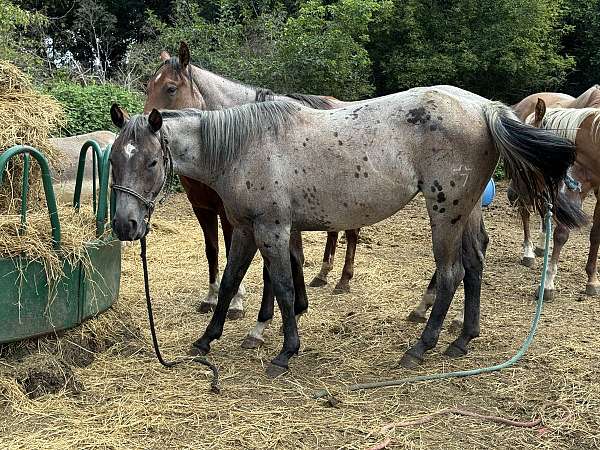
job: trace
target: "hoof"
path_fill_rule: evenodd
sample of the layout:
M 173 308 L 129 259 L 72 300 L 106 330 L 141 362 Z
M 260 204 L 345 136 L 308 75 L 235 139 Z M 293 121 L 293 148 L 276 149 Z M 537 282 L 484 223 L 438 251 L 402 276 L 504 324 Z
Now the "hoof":
M 188 355 L 193 356 L 204 356 L 208 354 L 210 350 L 210 347 L 201 347 L 194 343 L 188 352 Z
M 458 319 L 453 319 L 448 328 L 448 331 L 455 334 L 461 332 L 463 328 L 463 321 L 462 321 Z
M 589 296 L 596 296 L 600 295 L 600 285 L 592 284 L 587 284 L 586 287 L 586 294 Z
M 275 378 L 280 376 L 284 374 L 290 370 L 287 366 L 282 366 L 275 364 L 271 362 L 267 365 L 266 370 L 266 375 L 270 378 Z
M 333 291 L 333 294 L 339 294 L 350 293 L 350 288 L 349 284 L 342 284 L 338 283 L 335 287 Z
M 416 356 L 407 352 L 406 352 L 401 359 L 399 364 L 402 368 L 409 369 L 413 369 L 417 367 L 422 364 L 423 360 L 423 359 Z
M 215 309 L 216 305 L 211 303 L 203 302 L 202 302 L 197 306 L 197 311 L 202 314 L 210 313 L 211 312 Z
M 423 315 L 418 314 L 417 312 L 413 310 L 407 317 L 406 320 L 411 322 L 420 323 L 425 323 L 427 318 Z
M 544 249 L 542 248 L 536 247 L 534 250 L 534 254 L 538 257 L 542 257 L 544 254 Z
M 309 286 L 312 287 L 322 287 L 328 284 L 327 281 L 322 279 L 318 277 L 316 277 L 310 282 Z
M 264 340 L 250 335 L 247 335 L 244 339 L 241 345 L 242 348 L 247 349 L 254 349 L 258 348 L 264 344 Z
M 526 267 L 531 268 L 533 268 L 535 265 L 535 258 L 533 257 L 523 257 L 521 260 L 521 264 Z
M 449 357 L 456 358 L 464 356 L 468 353 L 467 349 L 459 347 L 455 342 L 452 342 L 447 348 L 444 352 L 444 356 L 445 355 Z
M 229 309 L 227 313 L 227 319 L 232 320 L 238 320 L 243 318 L 245 314 L 244 310 L 234 309 Z
M 553 301 L 555 297 L 555 292 L 554 290 L 544 289 L 544 292 L 543 297 L 544 301 L 549 302 Z

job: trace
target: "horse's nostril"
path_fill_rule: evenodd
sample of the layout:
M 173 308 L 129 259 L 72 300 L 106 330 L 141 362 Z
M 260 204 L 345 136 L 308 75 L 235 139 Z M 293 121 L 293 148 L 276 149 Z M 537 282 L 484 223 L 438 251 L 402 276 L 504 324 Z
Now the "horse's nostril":
M 132 219 L 130 219 L 129 222 L 129 224 L 131 228 L 131 230 L 137 230 L 137 224 L 138 224 L 136 220 Z

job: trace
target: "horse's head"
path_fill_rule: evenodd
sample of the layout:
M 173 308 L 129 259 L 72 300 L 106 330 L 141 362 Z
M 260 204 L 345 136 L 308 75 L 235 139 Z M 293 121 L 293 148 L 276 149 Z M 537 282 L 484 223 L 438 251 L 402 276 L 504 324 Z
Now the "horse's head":
M 165 51 L 161 52 L 160 57 L 163 62 L 147 84 L 147 98 L 144 107 L 144 113 L 148 114 L 154 109 L 173 109 L 171 110 L 190 108 L 205 109 L 205 102 L 197 84 L 193 80 L 189 48 L 185 42 L 181 42 L 178 57 L 172 57 Z
M 114 103 L 111 108 L 111 119 L 120 131 L 112 147 L 111 156 L 113 190 L 116 196 L 116 207 L 112 224 L 113 229 L 119 239 L 123 241 L 135 240 L 147 235 L 147 222 L 153 210 L 155 201 L 159 193 L 164 186 L 168 173 L 168 148 L 161 132 L 162 122 L 162 115 L 154 108 L 148 116 L 142 115 L 134 116 L 130 119 L 126 112 Z

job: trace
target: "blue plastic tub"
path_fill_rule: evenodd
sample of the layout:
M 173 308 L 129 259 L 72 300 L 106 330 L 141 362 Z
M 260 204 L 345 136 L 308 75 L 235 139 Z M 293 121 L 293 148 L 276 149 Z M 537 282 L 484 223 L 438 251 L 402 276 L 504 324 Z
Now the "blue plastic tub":
M 481 199 L 482 205 L 483 206 L 485 207 L 491 204 L 494 198 L 496 193 L 496 189 L 494 180 L 490 179 L 485 189 Z

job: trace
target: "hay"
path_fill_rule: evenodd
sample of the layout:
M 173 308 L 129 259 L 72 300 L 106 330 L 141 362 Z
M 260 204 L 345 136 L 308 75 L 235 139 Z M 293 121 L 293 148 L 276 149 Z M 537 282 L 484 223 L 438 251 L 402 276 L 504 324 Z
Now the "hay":
M 585 284 L 584 270 L 588 238 L 586 232 L 572 233 L 559 274 L 560 297 L 545 306 L 541 327 L 529 353 L 514 369 L 489 375 L 337 395 L 338 404 L 315 401 L 311 396 L 316 389 L 408 375 L 397 364 L 402 353 L 423 328 L 403 320 L 426 286 L 432 267 L 431 240 L 423 202 L 419 199 L 392 219 L 366 229 L 358 251 L 351 294 L 331 295 L 332 286 L 340 272 L 344 247 L 339 248 L 329 287 L 309 290 L 310 310 L 300 323 L 302 351 L 291 363 L 292 372 L 275 380 L 266 379 L 263 367 L 281 348 L 278 313 L 263 348 L 249 352 L 239 345 L 258 313 L 263 269 L 257 257 L 245 280 L 248 293 L 246 318 L 226 324 L 223 337 L 213 344 L 210 357 L 221 369 L 222 394 L 209 393 L 210 372 L 192 364 L 166 370 L 153 357 L 145 310 L 138 245 L 124 250 L 121 296 L 113 310 L 83 325 L 115 343 L 104 351 L 95 352 L 93 363 L 72 369 L 84 389 L 78 396 L 67 390 L 30 400 L 7 372 L 0 379 L 0 447 L 16 449 L 104 448 L 301 449 L 365 449 L 389 439 L 388 449 L 419 448 L 463 449 L 468 448 L 597 448 L 600 441 L 600 383 L 598 379 L 600 330 L 596 324 L 600 311 L 600 301 L 579 296 Z M 490 365 L 513 355 L 527 332 L 534 308 L 533 291 L 540 273 L 519 266 L 521 235 L 518 220 L 507 205 L 501 185 L 495 203 L 485 214 L 491 239 L 482 295 L 482 336 L 473 342 L 469 356 L 452 361 L 440 353 L 455 336 L 444 329 L 438 348 L 428 355 L 424 366 L 413 372 L 420 374 Z M 201 231 L 183 195 L 176 195 L 154 214 L 159 226 L 148 237 L 148 255 L 158 334 L 166 357 L 180 355 L 203 331 L 210 317 L 198 315 L 193 306 L 205 295 L 207 279 Z M 390 422 L 415 421 L 441 409 L 454 406 L 517 420 L 543 419 L 535 429 L 522 429 L 455 416 L 439 416 L 425 424 L 381 431 Z M 305 233 L 306 281 L 319 271 L 325 237 L 323 233 Z M 0 360 L 19 368 L 18 348 L 41 352 L 53 351 L 56 339 L 46 338 L 11 346 L 12 356 Z M 143 329 L 143 342 L 129 336 L 128 330 Z M 220 258 L 225 263 L 222 240 Z M 73 330 L 76 336 L 90 331 Z
M 53 147 L 48 141 L 49 135 L 64 123 L 64 113 L 59 103 L 51 97 L 34 91 L 30 78 L 9 62 L 0 60 L 0 153 L 15 145 L 29 145 L 43 151 L 52 165 L 57 165 L 60 159 L 58 150 Z M 22 158 L 13 159 L 0 190 L 0 213 L 14 213 L 20 206 L 22 170 Z M 39 166 L 33 161 L 30 178 L 30 185 L 29 206 L 35 208 L 41 205 L 43 199 Z

